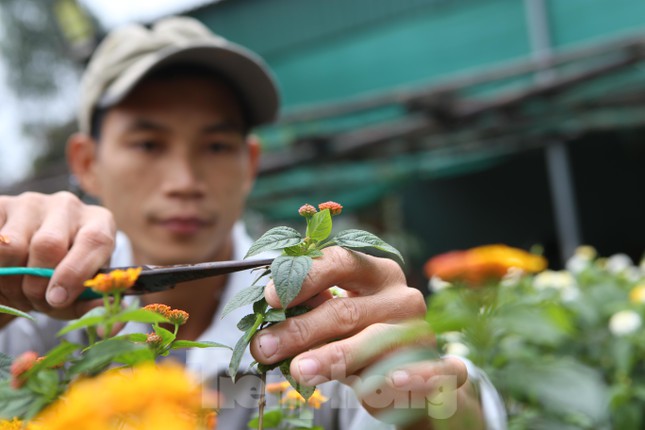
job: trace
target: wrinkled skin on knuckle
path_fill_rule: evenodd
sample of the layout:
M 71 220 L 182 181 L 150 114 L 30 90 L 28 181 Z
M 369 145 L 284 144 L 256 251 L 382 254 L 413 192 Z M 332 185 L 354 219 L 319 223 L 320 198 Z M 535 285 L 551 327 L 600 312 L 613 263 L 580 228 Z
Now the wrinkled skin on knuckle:
M 362 321 L 364 313 L 357 302 L 350 298 L 335 298 L 326 302 L 326 306 L 328 307 L 331 317 L 330 323 L 343 332 L 350 332 L 359 327 Z
M 307 322 L 301 317 L 294 317 L 287 319 L 280 324 L 280 326 L 285 333 L 285 337 L 288 341 L 289 345 L 294 345 L 294 347 L 304 347 L 309 345 L 311 341 L 311 328 Z
M 38 230 L 32 238 L 30 249 L 30 253 L 40 256 L 45 256 L 44 260 L 61 260 L 68 251 L 68 240 L 62 233 L 55 231 Z
M 113 249 L 115 245 L 115 240 L 114 236 L 103 230 L 99 228 L 95 227 L 87 227 L 82 232 L 85 241 L 93 248 L 108 248 Z

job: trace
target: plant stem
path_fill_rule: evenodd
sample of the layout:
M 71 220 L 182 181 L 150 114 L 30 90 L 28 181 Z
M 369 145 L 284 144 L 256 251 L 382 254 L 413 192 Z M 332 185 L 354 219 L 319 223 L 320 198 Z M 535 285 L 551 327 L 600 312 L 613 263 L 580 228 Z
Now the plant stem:
M 266 404 L 266 373 L 262 372 L 260 375 L 261 383 L 260 392 L 260 396 L 258 402 L 258 410 L 259 414 L 258 421 L 258 429 L 261 430 L 263 429 L 263 419 L 264 411 Z

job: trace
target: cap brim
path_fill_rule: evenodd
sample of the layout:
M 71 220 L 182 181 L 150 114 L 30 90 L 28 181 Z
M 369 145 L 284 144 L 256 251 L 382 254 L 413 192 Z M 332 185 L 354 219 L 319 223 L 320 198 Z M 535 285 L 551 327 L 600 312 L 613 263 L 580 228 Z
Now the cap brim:
M 97 105 L 102 108 L 114 106 L 123 100 L 147 75 L 156 70 L 177 64 L 196 64 L 213 70 L 219 76 L 225 79 L 233 85 L 241 97 L 244 105 L 247 109 L 251 127 L 273 122 L 277 117 L 279 108 L 279 95 L 275 81 L 268 68 L 257 55 L 239 46 L 228 43 L 226 47 L 211 45 L 195 45 L 152 52 L 129 67 L 105 90 Z

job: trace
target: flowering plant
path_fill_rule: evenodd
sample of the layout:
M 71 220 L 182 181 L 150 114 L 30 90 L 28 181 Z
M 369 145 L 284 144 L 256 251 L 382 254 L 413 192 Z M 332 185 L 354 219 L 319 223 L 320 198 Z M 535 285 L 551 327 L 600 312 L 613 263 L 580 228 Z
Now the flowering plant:
M 645 314 L 645 266 L 636 266 L 624 254 L 600 259 L 591 247 L 580 247 L 567 264 L 567 270 L 557 271 L 544 270 L 547 264 L 541 257 L 505 246 L 489 246 L 433 258 L 424 266 L 434 292 L 430 298 L 427 319 L 438 335 L 439 346 L 447 353 L 465 356 L 485 371 L 503 397 L 509 416 L 509 427 L 513 429 L 537 429 L 602 428 L 641 429 L 645 421 L 645 332 L 640 328 Z
M 119 428 L 142 428 L 156 422 L 177 429 L 213 428 L 215 420 L 212 409 L 215 403 L 204 409 L 201 388 L 181 367 L 168 364 L 158 367 L 151 365 L 157 357 L 167 355 L 171 349 L 194 347 L 224 347 L 216 342 L 196 342 L 176 339 L 178 328 L 188 320 L 189 316 L 185 311 L 158 304 L 139 309 L 136 302 L 124 307 L 122 292 L 133 285 L 142 269 L 114 270 L 86 281 L 85 285 L 103 296 L 103 305 L 95 308 L 59 331 L 60 336 L 77 329 L 86 329 L 89 345 L 76 344 L 64 340 L 44 356 L 28 350 L 14 360 L 0 352 L 0 420 L 0 428 L 59 429 L 76 428 L 108 429 Z M 140 322 L 152 324 L 153 332 L 122 335 L 112 335 L 115 325 L 128 322 Z M 2 305 L 1 312 L 32 319 L 30 315 Z M 165 389 L 159 389 L 159 380 L 164 380 Z M 161 325 L 173 327 L 170 331 Z

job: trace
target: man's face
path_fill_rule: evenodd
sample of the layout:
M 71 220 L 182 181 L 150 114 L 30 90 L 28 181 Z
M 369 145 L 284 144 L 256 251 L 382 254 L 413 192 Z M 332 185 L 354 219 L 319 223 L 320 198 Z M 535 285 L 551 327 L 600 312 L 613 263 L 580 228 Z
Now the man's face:
M 215 80 L 195 77 L 168 79 L 149 79 L 138 86 L 123 102 L 107 111 L 102 124 L 100 141 L 97 145 L 92 173 L 95 177 L 93 194 L 114 214 L 117 225 L 131 239 L 137 264 L 178 264 L 230 258 L 231 247 L 230 234 L 232 226 L 242 213 L 245 200 L 252 186 L 258 154 L 257 146 L 247 144 L 243 131 L 243 120 L 240 105 L 230 89 Z

